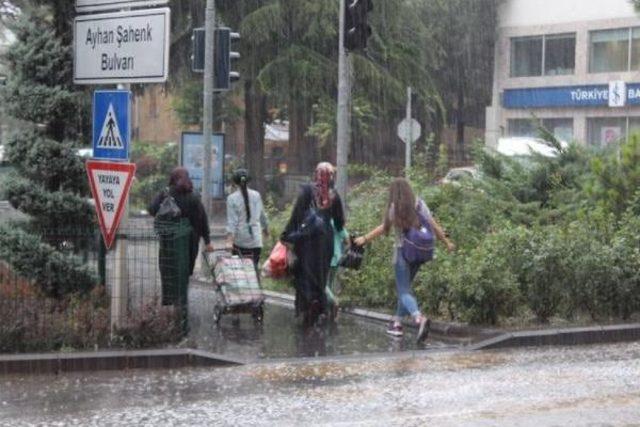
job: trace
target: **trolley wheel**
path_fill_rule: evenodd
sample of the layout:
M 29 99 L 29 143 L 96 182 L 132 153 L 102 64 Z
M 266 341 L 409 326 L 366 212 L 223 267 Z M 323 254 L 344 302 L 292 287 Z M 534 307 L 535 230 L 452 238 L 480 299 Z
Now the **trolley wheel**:
M 260 304 L 259 306 L 253 308 L 252 313 L 252 314 L 254 321 L 258 323 L 262 323 L 264 318 L 264 304 Z
M 215 326 L 219 325 L 221 319 L 223 314 L 223 308 L 219 305 L 216 304 L 213 309 L 213 319 Z

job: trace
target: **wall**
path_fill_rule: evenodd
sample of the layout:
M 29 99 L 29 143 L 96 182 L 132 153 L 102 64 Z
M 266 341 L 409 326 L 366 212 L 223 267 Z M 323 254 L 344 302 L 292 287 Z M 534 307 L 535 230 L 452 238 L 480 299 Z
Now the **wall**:
M 168 92 L 162 84 L 145 85 L 144 93 L 135 97 L 133 112 L 133 139 L 137 140 L 161 143 L 174 142 L 178 142 L 182 131 L 181 126 L 177 118 L 173 112 L 172 103 L 173 98 Z
M 510 27 L 544 25 L 571 22 L 575 22 L 621 18 L 634 16 L 633 7 L 628 0 L 507 0 L 500 9 L 500 27 Z

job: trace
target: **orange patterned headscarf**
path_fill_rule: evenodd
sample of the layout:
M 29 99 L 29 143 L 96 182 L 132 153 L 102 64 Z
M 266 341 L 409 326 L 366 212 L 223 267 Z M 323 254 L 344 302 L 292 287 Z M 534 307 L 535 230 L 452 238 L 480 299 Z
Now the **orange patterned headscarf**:
M 315 190 L 316 205 L 321 209 L 326 209 L 330 207 L 332 202 L 331 186 L 334 176 L 334 168 L 332 164 L 328 162 L 322 162 L 317 165 L 315 172 L 314 180 L 316 192 Z

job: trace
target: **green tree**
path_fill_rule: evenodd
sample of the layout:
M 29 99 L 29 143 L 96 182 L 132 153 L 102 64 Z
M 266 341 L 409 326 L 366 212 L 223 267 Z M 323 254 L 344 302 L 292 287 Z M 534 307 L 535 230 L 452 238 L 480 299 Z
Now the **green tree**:
M 74 153 L 82 134 L 83 112 L 89 110 L 85 105 L 86 97 L 72 88 L 72 61 L 70 44 L 56 32 L 65 25 L 58 25 L 54 9 L 24 6 L 20 14 L 10 25 L 17 40 L 8 50 L 4 58 L 9 70 L 6 85 L 0 91 L 0 100 L 6 112 L 14 118 L 19 124 L 9 137 L 6 146 L 6 155 L 17 171 L 3 182 L 4 192 L 13 206 L 27 214 L 30 219 L 29 230 L 45 234 L 69 228 L 75 229 L 93 226 L 94 211 L 87 201 L 86 179 L 82 162 Z M 63 289 L 53 289 L 48 285 L 47 292 L 52 294 L 72 290 L 74 286 L 67 286 Z M 58 263 L 60 256 L 56 251 L 41 249 L 41 253 L 55 257 Z M 29 258 L 25 255 L 13 258 L 24 260 Z M 28 251 L 24 245 L 17 247 Z M 69 268 L 74 269 L 72 261 Z
M 442 109 L 434 109 L 431 114 L 436 136 L 435 151 L 441 139 L 442 126 L 446 124 L 456 128 L 456 160 L 463 160 L 461 156 L 465 150 L 465 126 L 484 127 L 485 107 L 490 104 L 493 75 L 494 51 L 497 23 L 497 9 L 501 0 L 428 0 L 423 2 L 416 2 L 417 14 L 432 33 L 434 54 L 436 58 L 432 71 L 437 89 L 438 96 L 442 101 Z

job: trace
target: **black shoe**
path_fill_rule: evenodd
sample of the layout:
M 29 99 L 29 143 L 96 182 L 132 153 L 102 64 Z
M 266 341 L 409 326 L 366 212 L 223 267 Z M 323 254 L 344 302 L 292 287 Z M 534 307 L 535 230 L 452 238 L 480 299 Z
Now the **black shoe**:
M 431 322 L 429 318 L 423 317 L 420 322 L 419 324 L 417 338 L 417 342 L 420 343 L 424 342 L 427 338 L 430 330 L 430 326 Z

